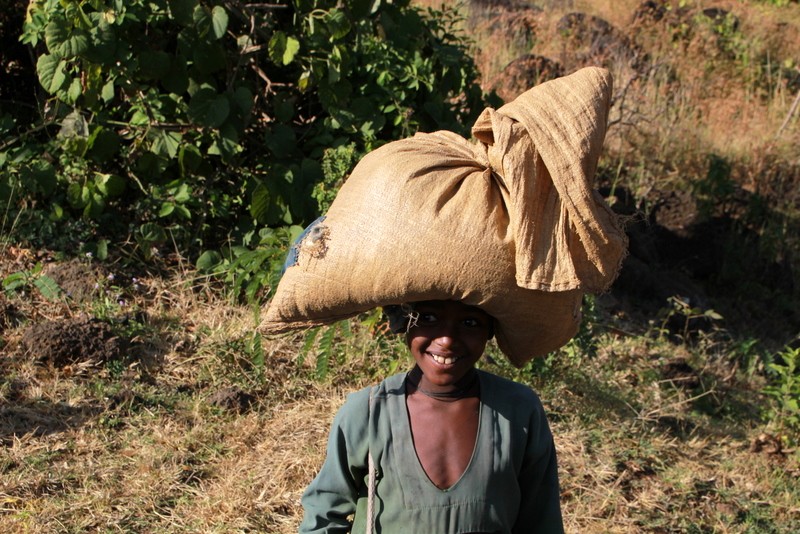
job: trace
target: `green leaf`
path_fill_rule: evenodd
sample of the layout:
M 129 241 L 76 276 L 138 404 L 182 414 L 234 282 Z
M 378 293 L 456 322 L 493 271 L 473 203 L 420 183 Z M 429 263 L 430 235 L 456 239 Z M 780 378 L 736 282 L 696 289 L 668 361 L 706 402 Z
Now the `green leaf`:
M 62 58 L 73 58 L 87 51 L 90 43 L 88 34 L 85 30 L 78 28 L 69 28 L 67 21 L 60 17 L 52 17 L 45 30 L 45 38 L 48 50 Z
M 175 204 L 171 202 L 163 202 L 158 214 L 161 218 L 169 216 L 175 209 Z
M 174 201 L 181 203 L 185 203 L 191 199 L 191 193 L 188 184 L 182 183 L 174 194 Z
M 216 251 L 209 250 L 202 253 L 196 262 L 196 267 L 199 271 L 207 273 L 213 272 L 216 267 L 222 263 L 222 256 Z
M 193 22 L 199 36 L 203 37 L 209 33 L 212 29 L 212 20 L 211 15 L 208 9 L 201 5 L 197 5 L 194 9 L 192 14 Z
M 175 208 L 176 211 L 179 216 L 184 219 L 187 220 L 191 219 L 191 213 L 188 208 L 184 205 L 176 205 Z
M 305 92 L 310 87 L 312 79 L 312 73 L 306 69 L 300 76 L 298 80 L 298 87 L 301 91 Z
M 320 331 L 320 327 L 314 327 L 316 328 L 309 329 L 304 338 L 304 342 L 299 352 L 298 361 L 298 365 L 301 367 L 307 355 L 316 342 L 316 338 Z
M 125 191 L 126 185 L 125 180 L 120 176 L 113 174 L 96 173 L 95 178 L 95 183 L 99 191 L 108 197 L 118 197 Z
M 316 377 L 321 380 L 325 378 L 329 372 L 330 364 L 333 354 L 333 343 L 336 332 L 338 328 L 338 323 L 325 328 L 322 334 L 319 338 L 316 368 Z
M 89 154 L 93 160 L 102 163 L 112 160 L 116 155 L 120 148 L 120 137 L 116 132 L 108 130 L 102 127 L 98 126 L 92 132 L 89 138 Z
M 294 99 L 287 97 L 285 93 L 277 93 L 273 99 L 273 106 L 275 118 L 280 122 L 287 123 L 294 117 L 295 113 Z
M 213 155 L 218 155 L 222 157 L 223 161 L 228 162 L 235 155 L 241 152 L 244 148 L 238 143 L 239 138 L 238 133 L 230 124 L 224 124 L 219 130 L 216 138 L 208 150 L 208 154 Z
M 273 34 L 268 46 L 269 54 L 272 61 L 279 65 L 288 65 L 293 61 L 300 49 L 300 42 L 295 37 L 287 36 L 284 32 L 278 31 Z
M 224 8 L 218 5 L 213 8 L 211 14 L 212 33 L 216 39 L 218 39 L 224 36 L 228 25 L 228 15 Z
M 157 129 L 155 135 L 151 148 L 151 151 L 156 154 L 164 155 L 171 159 L 175 158 L 181 143 L 182 136 L 179 132 L 169 131 L 161 129 Z
M 252 194 L 250 206 L 250 212 L 254 219 L 261 223 L 265 222 L 267 218 L 270 204 L 270 198 L 271 198 L 269 190 L 264 184 L 259 184 L 255 189 Z
M 282 59 L 283 65 L 287 65 L 291 63 L 294 59 L 300 49 L 300 42 L 296 38 L 289 36 L 286 41 L 286 47 L 284 51 Z
M 45 160 L 33 161 L 30 166 L 26 166 L 20 169 L 20 176 L 24 184 L 29 191 L 35 191 L 40 192 L 48 197 L 54 193 L 57 187 L 57 180 L 56 171 L 53 165 Z
M 226 60 L 226 51 L 222 44 L 215 42 L 201 41 L 196 43 L 192 46 L 193 68 L 203 74 L 211 74 L 225 69 L 227 65 Z
M 43 54 L 37 61 L 37 74 L 42 85 L 47 92 L 51 94 L 55 93 L 61 86 L 65 80 L 64 70 L 66 66 L 66 62 L 62 60 L 59 56 L 48 54 Z
M 344 11 L 337 9 L 333 9 L 326 15 L 325 22 L 331 35 L 331 39 L 338 40 L 345 36 L 350 32 L 351 26 L 347 16 Z
M 60 288 L 53 278 L 43 275 L 34 280 L 34 284 L 39 291 L 47 300 L 56 301 L 60 298 L 62 292 Z
M 278 123 L 273 127 L 272 131 L 266 132 L 264 138 L 264 142 L 267 148 L 275 155 L 279 155 L 283 156 L 292 153 L 297 144 L 297 139 L 294 129 L 288 125 Z
M 20 271 L 9 275 L 4 278 L 2 283 L 4 290 L 8 293 L 15 291 L 20 288 L 24 287 L 26 285 L 29 274 L 24 271 Z
M 171 60 L 170 55 L 163 51 L 159 50 L 144 50 L 139 54 L 138 59 L 139 73 L 143 78 L 151 80 L 160 80 L 166 77 L 170 68 Z
M 128 121 L 134 126 L 146 126 L 150 124 L 150 119 L 146 112 L 142 110 L 135 110 L 131 117 Z
M 67 201 L 75 208 L 80 209 L 85 207 L 88 205 L 90 198 L 90 193 L 87 187 L 79 183 L 73 182 L 68 186 L 67 193 Z
M 101 97 L 105 103 L 110 103 L 114 98 L 115 94 L 114 81 L 110 80 L 105 84 L 104 84 L 101 90 Z
M 65 99 L 67 103 L 71 105 L 75 105 L 75 104 L 82 93 L 82 89 L 80 79 L 74 78 L 70 84 L 66 94 L 67 98 Z
M 96 256 L 98 260 L 105 261 L 108 257 L 108 240 L 104 239 L 100 239 L 97 244 Z
M 273 33 L 268 44 L 268 53 L 271 60 L 277 64 L 281 64 L 286 45 L 287 38 L 285 32 L 277 31 Z
M 183 144 L 180 149 L 178 159 L 182 177 L 183 176 L 189 175 L 197 170 L 202 162 L 202 157 L 198 148 L 195 145 Z
M 167 235 L 163 227 L 155 223 L 143 223 L 139 229 L 139 234 L 142 240 L 150 244 L 162 243 L 167 240 Z
M 252 92 L 247 87 L 239 86 L 235 90 L 230 96 L 230 100 L 238 110 L 242 112 L 243 115 L 247 115 L 251 112 L 254 105 L 254 97 Z
M 51 206 L 51 212 L 48 217 L 50 221 L 58 221 L 62 220 L 64 215 L 63 209 L 58 203 L 52 203 Z
M 166 90 L 172 93 L 180 95 L 186 92 L 189 86 L 189 77 L 186 57 L 179 55 L 172 58 L 171 66 L 166 74 L 160 81 Z
M 207 88 L 203 88 L 196 92 L 190 101 L 188 113 L 192 121 L 202 126 L 217 128 L 221 126 L 229 116 L 230 110 L 230 104 L 227 97 L 216 93 L 213 89 Z

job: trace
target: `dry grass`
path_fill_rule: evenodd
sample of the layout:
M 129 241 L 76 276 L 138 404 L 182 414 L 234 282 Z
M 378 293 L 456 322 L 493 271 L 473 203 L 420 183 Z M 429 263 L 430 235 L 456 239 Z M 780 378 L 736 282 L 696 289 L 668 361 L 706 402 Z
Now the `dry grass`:
M 298 498 L 323 461 L 328 426 L 346 393 L 378 378 L 373 358 L 365 357 L 368 334 L 347 340 L 349 357 L 327 382 L 310 379 L 311 361 L 300 367 L 294 359 L 303 340 L 289 337 L 267 342 L 268 365 L 261 379 L 240 360 L 232 366 L 228 343 L 253 325 L 251 311 L 199 295 L 185 284 L 167 282 L 169 299 L 150 302 L 165 315 L 180 310 L 180 320 L 170 328 L 196 335 L 192 350 L 170 352 L 145 380 L 132 365 L 122 376 L 111 376 L 107 368 L 93 374 L 64 377 L 54 369 L 26 360 L 5 367 L 0 426 L 5 445 L 0 463 L 0 522 L 3 532 L 296 532 L 301 515 Z M 485 363 L 490 370 L 532 383 L 539 390 L 550 414 L 559 454 L 565 522 L 569 532 L 787 532 L 800 527 L 798 456 L 788 452 L 754 452 L 750 445 L 757 434 L 770 430 L 744 410 L 725 417 L 697 413 L 700 399 L 712 398 L 713 411 L 738 402 L 741 386 L 730 363 L 715 360 L 712 352 L 671 345 L 661 338 L 618 338 L 601 337 L 599 355 L 592 359 L 567 357 L 534 374 Z M 698 390 L 681 386 L 681 379 L 667 379 L 653 370 L 679 357 L 693 361 L 702 381 L 712 385 Z M 235 383 L 256 398 L 246 411 L 214 404 L 214 392 Z M 22 380 L 11 402 L 8 383 Z M 11 419 L 25 420 L 27 431 L 20 432 Z M 147 281 L 153 288 L 164 282 L 154 279 Z M 160 307 L 167 300 L 176 308 Z
M 144 374 L 134 361 L 121 374 L 109 366 L 65 377 L 62 370 L 15 355 L 13 341 L 6 346 L 0 420 L 4 451 L 0 464 L 0 522 L 3 532 L 263 532 L 281 534 L 295 532 L 301 516 L 299 497 L 323 460 L 328 427 L 346 393 L 378 379 L 385 370 L 375 365 L 379 349 L 367 331 L 342 340 L 349 354 L 325 381 L 312 380 L 313 358 L 299 366 L 296 357 L 303 339 L 292 337 L 266 341 L 267 365 L 260 376 L 236 341 L 249 334 L 255 322 L 250 309 L 230 305 L 180 273 L 173 279 L 147 278 L 141 282 L 151 290 L 131 305 L 146 308 L 153 324 L 164 326 L 151 336 L 174 340 L 157 365 Z M 490 370 L 532 383 L 540 392 L 550 414 L 559 452 L 565 520 L 569 532 L 787 532 L 800 527 L 798 456 L 786 451 L 752 452 L 749 445 L 758 434 L 770 430 L 740 404 L 750 382 L 741 382 L 729 358 L 721 360 L 713 350 L 672 345 L 657 336 L 638 338 L 600 337 L 600 351 L 594 359 L 565 355 L 536 372 L 511 370 L 507 365 L 483 364 Z M 664 379 L 657 369 L 676 358 L 692 361 L 704 385 L 700 389 L 684 387 L 679 378 Z M 253 396 L 253 402 L 244 408 L 213 403 L 214 394 L 233 385 Z M 16 329 L 4 334 L 9 341 L 17 338 Z

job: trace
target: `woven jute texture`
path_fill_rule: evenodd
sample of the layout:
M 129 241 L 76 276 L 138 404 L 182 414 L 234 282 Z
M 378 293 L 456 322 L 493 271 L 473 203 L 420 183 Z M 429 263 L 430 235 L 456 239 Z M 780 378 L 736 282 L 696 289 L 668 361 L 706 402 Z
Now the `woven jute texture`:
M 611 74 L 600 68 L 588 68 L 533 88 L 497 110 L 486 109 L 474 125 L 472 141 L 447 131 L 418 135 L 384 145 L 363 158 L 341 189 L 321 224 L 297 244 L 296 264 L 288 268 L 276 290 L 261 327 L 267 334 L 325 324 L 380 306 L 427 300 L 454 299 L 479 307 L 494 317 L 497 345 L 517 367 L 564 345 L 577 332 L 583 293 L 605 291 L 616 276 L 627 249 L 627 238 L 615 215 L 593 187 L 593 179 L 603 143 L 612 88 Z

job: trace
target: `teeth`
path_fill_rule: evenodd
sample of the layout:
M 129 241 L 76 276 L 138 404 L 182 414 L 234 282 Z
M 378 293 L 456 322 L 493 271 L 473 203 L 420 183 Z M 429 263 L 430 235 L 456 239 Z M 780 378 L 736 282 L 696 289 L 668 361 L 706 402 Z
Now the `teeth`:
M 442 364 L 448 365 L 452 364 L 456 362 L 458 358 L 456 357 L 444 357 L 439 355 L 433 354 L 432 353 L 432 357 L 437 363 Z

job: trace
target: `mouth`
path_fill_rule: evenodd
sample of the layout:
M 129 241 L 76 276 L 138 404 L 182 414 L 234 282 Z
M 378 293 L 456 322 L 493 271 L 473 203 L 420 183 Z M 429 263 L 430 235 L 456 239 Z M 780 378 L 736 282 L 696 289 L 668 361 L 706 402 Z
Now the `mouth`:
M 457 356 L 444 356 L 437 354 L 429 353 L 432 359 L 437 363 L 441 365 L 451 365 L 457 362 L 461 358 Z

